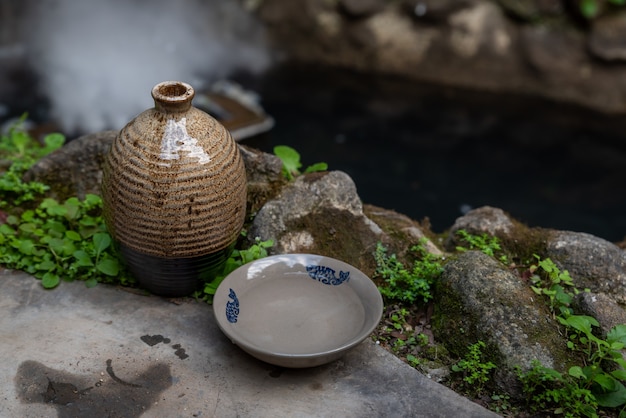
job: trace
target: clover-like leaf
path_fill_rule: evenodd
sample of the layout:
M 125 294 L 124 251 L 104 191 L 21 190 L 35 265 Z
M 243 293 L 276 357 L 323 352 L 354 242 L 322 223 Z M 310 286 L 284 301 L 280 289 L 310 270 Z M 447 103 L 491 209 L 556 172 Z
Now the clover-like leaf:
M 97 257 L 105 250 L 111 245 L 111 238 L 109 234 L 101 232 L 103 233 L 97 233 L 93 235 L 92 239 L 96 253 Z
M 300 161 L 300 154 L 294 149 L 288 146 L 282 145 L 278 145 L 273 148 L 274 154 L 280 158 L 283 164 L 283 169 L 285 174 L 289 180 L 292 180 L 294 176 L 300 174 L 299 170 L 302 165 Z
M 76 266 L 81 267 L 89 267 L 94 265 L 92 260 L 90 256 L 83 250 L 78 250 L 73 253 L 73 257 L 77 260 L 75 264 Z
M 581 367 L 579 366 L 573 366 L 568 370 L 568 374 L 573 377 L 577 378 L 581 378 L 586 379 L 586 377 Z
M 71 230 L 69 230 L 65 232 L 66 239 L 67 238 L 72 241 L 81 241 L 82 239 L 81 235 L 75 231 Z
M 119 263 L 116 259 L 110 258 L 105 258 L 99 261 L 96 266 L 97 270 L 109 276 L 117 276 L 119 272 Z
M 620 342 L 626 345 L 626 324 L 620 324 L 613 327 L 607 334 L 606 340 L 610 343 L 615 342 Z
M 50 133 L 44 137 L 43 141 L 45 145 L 43 152 L 44 155 L 49 153 L 60 148 L 64 144 L 65 140 L 65 136 L 59 133 Z
M 56 274 L 52 272 L 48 272 L 42 276 L 42 284 L 44 288 L 49 289 L 56 287 L 60 282 L 60 277 Z

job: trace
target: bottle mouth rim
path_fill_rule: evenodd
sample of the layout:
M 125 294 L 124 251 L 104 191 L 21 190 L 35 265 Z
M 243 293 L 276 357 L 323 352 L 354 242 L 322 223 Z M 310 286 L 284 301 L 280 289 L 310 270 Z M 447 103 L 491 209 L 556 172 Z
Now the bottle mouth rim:
M 152 90 L 152 96 L 155 101 L 162 103 L 179 103 L 190 102 L 196 93 L 191 85 L 187 83 L 179 81 L 164 81 L 154 86 Z

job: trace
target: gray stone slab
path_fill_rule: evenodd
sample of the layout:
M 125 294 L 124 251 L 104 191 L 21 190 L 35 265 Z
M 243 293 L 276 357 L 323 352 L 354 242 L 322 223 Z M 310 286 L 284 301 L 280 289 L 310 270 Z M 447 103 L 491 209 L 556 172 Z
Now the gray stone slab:
M 120 288 L 101 285 L 89 290 L 81 283 L 63 283 L 56 289 L 46 292 L 36 279 L 19 272 L 0 269 L 0 417 L 279 417 L 491 417 L 496 415 L 427 378 L 368 340 L 337 362 L 311 369 L 282 369 L 253 359 L 230 342 L 217 327 L 211 306 L 188 298 L 174 301 L 158 297 L 136 295 Z

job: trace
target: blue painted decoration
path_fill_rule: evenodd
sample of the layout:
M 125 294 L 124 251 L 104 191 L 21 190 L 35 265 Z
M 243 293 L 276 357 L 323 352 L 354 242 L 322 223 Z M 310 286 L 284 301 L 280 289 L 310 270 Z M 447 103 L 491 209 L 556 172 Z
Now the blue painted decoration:
M 237 323 L 238 317 L 240 310 L 239 305 L 239 301 L 235 292 L 232 288 L 229 291 L 229 298 L 233 300 L 227 302 L 225 310 L 226 315 L 227 319 L 230 323 Z
M 316 265 L 307 265 L 306 269 L 310 277 L 324 284 L 336 286 L 349 281 L 349 277 L 350 273 L 349 271 L 344 272 L 339 270 L 339 277 L 335 276 L 335 271 L 331 268 L 326 266 Z

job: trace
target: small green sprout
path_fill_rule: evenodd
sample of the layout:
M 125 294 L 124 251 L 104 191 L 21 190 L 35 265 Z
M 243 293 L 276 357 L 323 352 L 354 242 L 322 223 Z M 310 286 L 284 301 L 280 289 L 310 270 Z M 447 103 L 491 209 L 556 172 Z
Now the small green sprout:
M 274 154 L 280 158 L 283 164 L 283 173 L 288 180 L 291 181 L 298 175 L 303 174 L 299 171 L 302 166 L 300 154 L 294 149 L 288 146 L 281 145 L 274 147 Z M 307 173 L 325 171 L 328 169 L 327 163 L 321 162 L 307 167 L 303 173 Z

